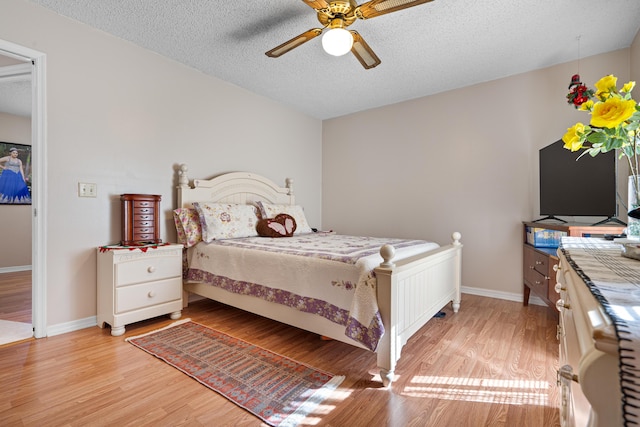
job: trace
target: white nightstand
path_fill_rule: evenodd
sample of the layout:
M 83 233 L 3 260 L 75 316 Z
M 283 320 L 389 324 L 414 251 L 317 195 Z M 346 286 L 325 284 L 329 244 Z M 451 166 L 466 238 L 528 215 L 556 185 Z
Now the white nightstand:
M 125 325 L 158 316 L 170 313 L 171 320 L 181 318 L 182 302 L 182 244 L 161 244 L 131 249 L 127 247 L 110 246 L 97 249 L 97 325 L 102 328 L 108 323 L 111 327 L 111 335 L 116 336 L 124 334 Z

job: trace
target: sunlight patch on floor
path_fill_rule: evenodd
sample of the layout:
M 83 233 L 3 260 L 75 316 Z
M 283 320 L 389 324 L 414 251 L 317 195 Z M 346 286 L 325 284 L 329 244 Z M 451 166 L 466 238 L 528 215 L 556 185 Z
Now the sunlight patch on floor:
M 550 406 L 550 401 L 548 391 L 550 386 L 547 381 L 490 379 L 453 377 L 427 376 L 415 376 L 403 390 L 402 395 L 410 397 L 433 398 L 451 400 L 461 400 L 473 402 L 510 404 L 515 405 L 525 405 Z
M 33 330 L 32 325 L 27 323 L 17 322 L 5 320 L 0 320 L 0 345 L 18 341 L 30 338 L 33 336 Z
M 346 389 L 337 389 L 332 392 L 330 397 L 316 407 L 299 425 L 317 425 L 322 421 L 322 417 L 327 415 L 336 408 L 336 405 L 329 404 L 332 400 L 338 403 L 345 400 L 352 394 L 352 390 Z
M 382 386 L 382 379 L 379 373 L 376 373 L 375 375 L 374 373 L 371 381 L 373 382 L 380 383 Z M 394 375 L 392 381 L 392 383 L 398 380 L 399 379 L 399 375 Z M 386 390 L 386 386 L 381 389 Z

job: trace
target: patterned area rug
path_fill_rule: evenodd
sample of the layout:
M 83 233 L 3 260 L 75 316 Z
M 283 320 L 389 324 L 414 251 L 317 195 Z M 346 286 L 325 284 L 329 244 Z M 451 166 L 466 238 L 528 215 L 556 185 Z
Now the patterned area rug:
M 184 319 L 165 328 L 140 336 L 126 338 L 128 342 L 162 360 L 255 415 L 271 426 L 280 427 L 297 425 L 343 381 L 344 377 L 324 372 L 204 326 Z

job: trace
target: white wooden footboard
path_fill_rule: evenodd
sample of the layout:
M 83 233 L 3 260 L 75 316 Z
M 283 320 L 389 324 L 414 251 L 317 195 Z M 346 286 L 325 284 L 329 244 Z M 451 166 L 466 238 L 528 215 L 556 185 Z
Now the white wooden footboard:
M 461 266 L 462 246 L 460 242 L 461 234 L 456 232 L 452 235 L 453 243 L 422 255 L 409 258 L 393 263 L 394 249 L 390 246 L 384 246 L 380 252 L 385 261 L 375 270 L 377 279 L 378 304 L 385 329 L 385 333 L 376 351 L 378 365 L 383 384 L 387 386 L 392 382 L 396 363 L 400 359 L 402 348 L 410 337 L 415 333 L 448 303 L 452 301 L 454 313 L 459 310 L 461 295 Z

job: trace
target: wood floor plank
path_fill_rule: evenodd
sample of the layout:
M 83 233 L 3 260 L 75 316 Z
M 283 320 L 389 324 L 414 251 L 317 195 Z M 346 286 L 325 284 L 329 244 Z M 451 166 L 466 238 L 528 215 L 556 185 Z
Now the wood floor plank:
M 31 270 L 12 272 L 0 273 L 0 319 L 17 322 L 32 323 L 32 301 Z
M 346 377 L 339 389 L 302 424 L 309 426 L 387 426 L 391 427 L 472 426 L 519 426 L 546 427 L 559 425 L 558 398 L 555 376 L 558 363 L 558 343 L 555 337 L 557 316 L 546 307 L 531 305 L 525 307 L 518 303 L 464 294 L 460 312 L 455 314 L 447 307 L 443 318 L 433 319 L 408 342 L 396 369 L 396 379 L 391 388 L 384 388 L 380 383 L 374 354 L 337 341 L 323 341 L 316 335 L 211 301 L 203 300 L 191 304 L 183 314 L 195 321 L 310 365 Z M 67 334 L 0 347 L 0 419 L 1 426 L 212 426 L 261 426 L 257 418 L 158 359 L 124 341 L 123 337 L 111 337 L 109 329 L 93 327 Z M 135 336 L 170 324 L 171 320 L 164 316 L 127 326 L 126 336 Z

